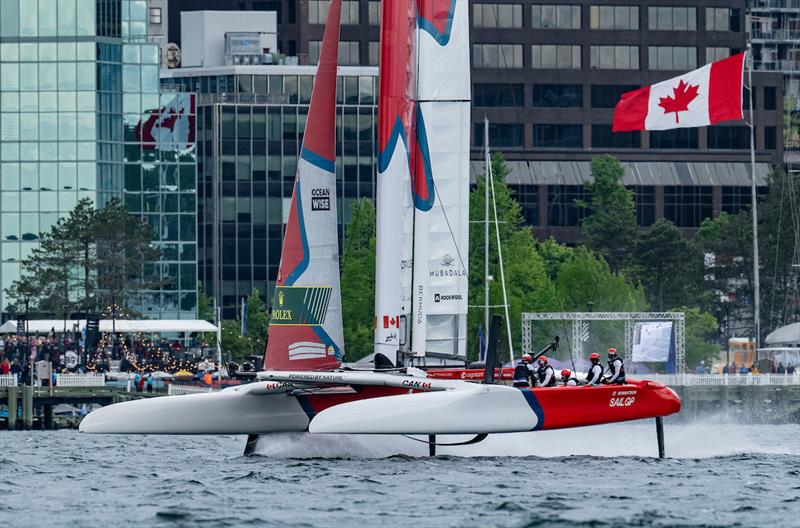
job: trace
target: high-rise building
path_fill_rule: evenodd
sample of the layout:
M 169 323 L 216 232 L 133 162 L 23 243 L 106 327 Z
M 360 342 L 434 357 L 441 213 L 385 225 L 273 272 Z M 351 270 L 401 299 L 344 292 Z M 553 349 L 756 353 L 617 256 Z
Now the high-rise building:
M 21 263 L 38 243 L 39 235 L 69 213 L 81 198 L 90 198 L 99 208 L 114 196 L 124 200 L 130 211 L 152 226 L 156 244 L 162 251 L 162 259 L 147 266 L 147 272 L 161 286 L 140 293 L 130 303 L 129 308 L 152 318 L 194 318 L 196 314 L 196 162 L 194 152 L 194 100 L 191 94 L 164 93 L 160 90 L 158 47 L 147 42 L 148 0 L 1 0 L 0 5 L 0 261 L 0 312 L 7 307 L 6 290 L 20 275 Z
M 775 71 L 783 74 L 784 116 L 784 132 L 783 137 L 785 162 L 792 169 L 800 168 L 800 0 L 747 0 L 750 37 L 752 43 L 754 59 L 754 69 L 760 71 Z M 764 95 L 774 99 L 775 95 L 770 93 Z

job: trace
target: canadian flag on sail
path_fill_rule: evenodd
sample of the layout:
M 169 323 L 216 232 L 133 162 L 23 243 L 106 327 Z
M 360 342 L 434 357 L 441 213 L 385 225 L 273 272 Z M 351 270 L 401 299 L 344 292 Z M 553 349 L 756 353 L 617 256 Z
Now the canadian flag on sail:
M 623 94 L 615 108 L 613 120 L 613 131 L 617 132 L 637 130 L 661 130 L 705 126 L 724 121 L 742 119 L 742 101 L 744 52 L 726 59 L 708 64 L 700 68 L 669 80 Z

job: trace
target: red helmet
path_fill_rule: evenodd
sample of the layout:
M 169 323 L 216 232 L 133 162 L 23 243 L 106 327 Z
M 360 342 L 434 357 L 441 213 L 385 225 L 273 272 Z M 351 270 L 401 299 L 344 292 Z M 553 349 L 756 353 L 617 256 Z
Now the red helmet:
M 543 355 L 538 358 L 539 363 L 543 364 L 548 362 L 548 358 L 545 356 Z
M 600 356 L 598 353 L 592 353 L 589 355 L 589 359 L 592 360 L 599 360 Z
M 524 354 L 521 358 L 522 361 L 525 362 L 531 362 L 532 360 L 532 356 L 529 354 Z
M 563 377 L 567 377 L 571 376 L 571 372 L 569 369 L 565 369 L 561 371 L 561 376 Z
M 609 356 L 613 355 L 617 355 L 617 349 L 615 348 L 609 348 L 608 351 L 607 350 Z

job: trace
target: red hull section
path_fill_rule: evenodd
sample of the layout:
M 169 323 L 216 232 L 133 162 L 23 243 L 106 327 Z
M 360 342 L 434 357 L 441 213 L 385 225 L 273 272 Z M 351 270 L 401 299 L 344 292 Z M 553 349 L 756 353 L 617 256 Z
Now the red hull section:
M 546 430 L 588 426 L 667 416 L 680 411 L 681 403 L 676 393 L 662 384 L 647 380 L 632 380 L 624 385 L 613 385 L 521 389 L 537 420 L 531 424 L 531 430 Z M 408 389 L 366 386 L 357 390 L 338 388 L 296 396 L 310 420 L 318 413 L 330 407 L 359 400 L 417 392 Z M 449 372 L 468 372 L 476 369 L 453 369 Z
M 541 408 L 543 419 L 539 428 L 544 430 L 586 426 L 666 416 L 680 411 L 681 403 L 676 393 L 664 385 L 648 380 L 632 381 L 624 385 L 611 385 L 523 389 L 532 393 Z

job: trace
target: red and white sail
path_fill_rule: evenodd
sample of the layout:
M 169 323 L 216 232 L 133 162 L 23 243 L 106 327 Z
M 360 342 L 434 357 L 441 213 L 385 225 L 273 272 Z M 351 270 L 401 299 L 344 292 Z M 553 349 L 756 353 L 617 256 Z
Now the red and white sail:
M 411 186 L 412 157 L 416 157 L 417 144 L 414 124 L 416 77 L 415 79 L 414 44 L 416 21 L 416 0 L 383 1 L 381 28 L 381 52 L 379 82 L 379 144 L 377 190 L 377 212 L 375 322 L 375 350 L 393 359 L 401 343 L 400 332 L 406 331 L 407 325 L 400 320 L 408 320 L 411 310 L 413 206 Z
M 418 11 L 416 37 L 417 57 L 417 102 L 416 125 L 418 152 L 413 190 L 415 208 L 412 331 L 412 350 L 415 355 L 466 357 L 468 265 L 470 82 L 469 29 L 468 0 L 418 0 Z
M 344 354 L 338 245 L 335 161 L 335 105 L 337 62 L 341 0 L 331 0 L 325 32 L 300 155 L 283 244 L 264 359 L 265 368 L 276 370 L 317 370 L 338 368 Z

